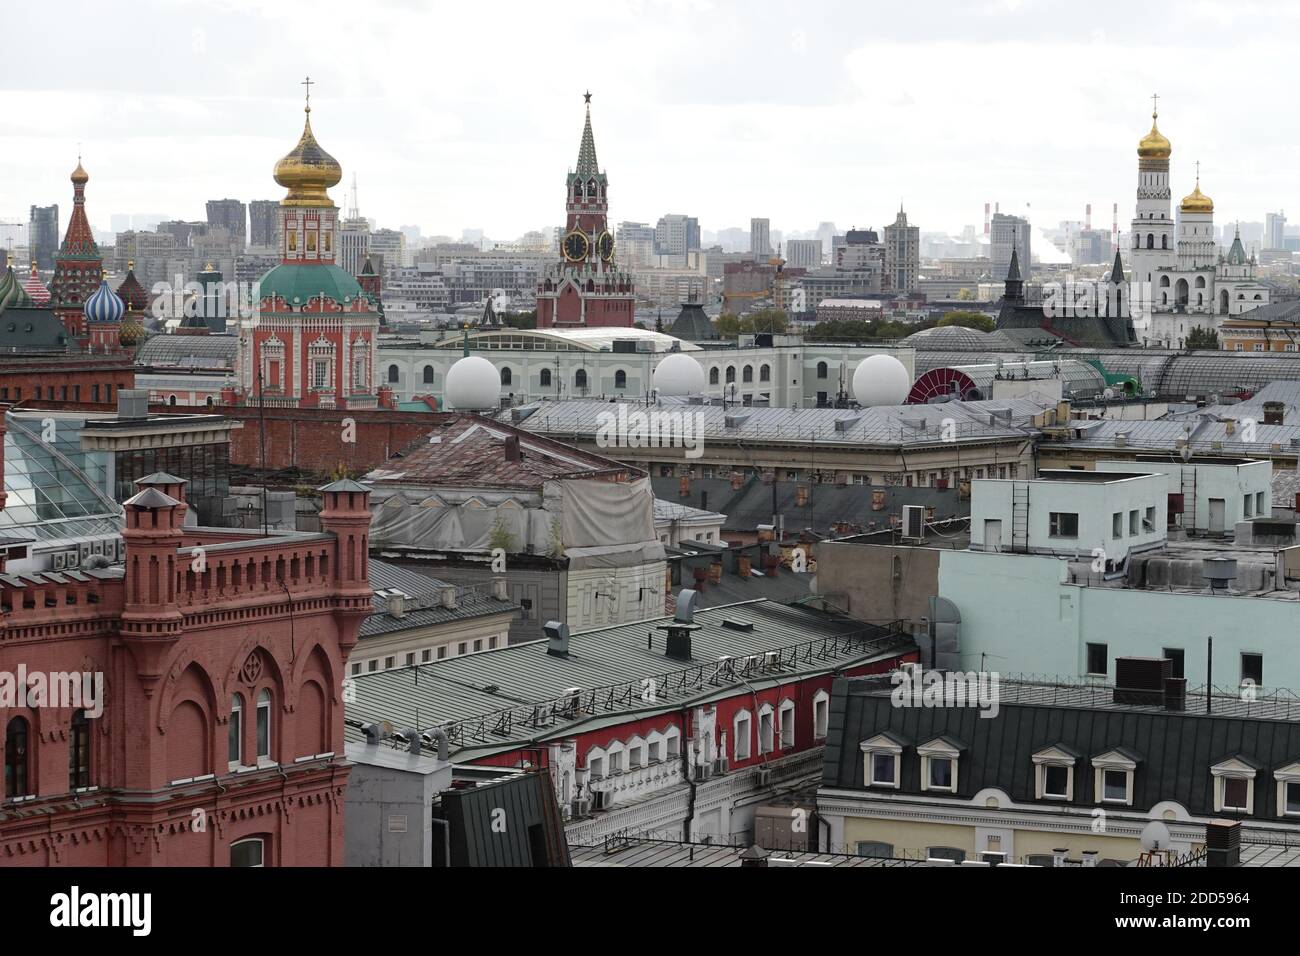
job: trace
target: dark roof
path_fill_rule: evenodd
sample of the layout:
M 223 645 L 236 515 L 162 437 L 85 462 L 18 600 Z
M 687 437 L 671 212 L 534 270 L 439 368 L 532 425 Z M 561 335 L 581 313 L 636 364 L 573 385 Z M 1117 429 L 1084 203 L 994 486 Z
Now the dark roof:
M 741 867 L 741 858 L 753 851 L 738 845 L 691 843 L 672 840 L 620 835 L 593 846 L 572 846 L 570 850 L 574 867 L 696 868 Z M 773 850 L 765 852 L 769 868 L 788 866 L 841 867 L 865 867 L 922 866 L 924 861 L 862 856 L 850 854 Z
M 704 311 L 702 303 L 692 301 L 684 303 L 676 319 L 667 331 L 668 334 L 686 341 L 697 341 L 716 340 L 720 338 L 719 333 Z
M 969 800 L 983 788 L 998 788 L 1016 802 L 1058 804 L 1062 801 L 1036 801 L 1033 754 L 1053 745 L 1078 753 L 1083 761 L 1120 748 L 1139 761 L 1134 780 L 1133 810 L 1143 812 L 1163 801 L 1176 801 L 1197 816 L 1214 816 L 1213 766 L 1232 757 L 1258 767 L 1253 819 L 1278 820 L 1273 771 L 1300 759 L 1300 708 L 1293 700 L 1244 702 L 1235 697 L 1214 698 L 1214 714 L 1204 714 L 1204 697 L 1189 693 L 1186 712 L 1112 703 L 1113 688 L 1097 685 L 1047 685 L 1001 679 L 996 712 L 975 707 L 897 707 L 890 695 L 895 689 L 888 678 L 840 678 L 834 682 L 823 771 L 823 787 L 864 790 L 861 742 L 887 731 L 922 742 L 947 733 L 969 743 L 961 758 L 957 799 Z M 913 748 L 902 753 L 900 782 L 904 794 L 920 794 L 920 759 Z M 1073 806 L 1089 807 L 1097 803 L 1092 772 L 1076 772 Z
M 562 867 L 570 865 L 569 849 L 550 776 L 547 772 L 530 772 L 507 777 L 468 788 L 443 791 L 439 798 L 441 816 L 450 823 L 446 830 L 450 837 L 450 858 L 452 867 Z M 539 835 L 543 838 L 534 843 L 533 835 Z
M 52 350 L 65 350 L 69 344 L 65 326 L 48 308 L 38 308 L 10 307 L 0 312 L 0 348 L 9 351 L 23 351 L 29 349 Z
M 478 488 L 539 489 L 549 480 L 601 476 L 639 477 L 640 472 L 621 463 L 493 420 L 470 414 L 434 413 L 431 417 L 430 432 L 367 476 L 367 480 L 376 485 L 435 485 Z M 506 443 L 509 437 L 519 441 L 520 454 L 515 461 L 506 456 Z
M 815 484 L 809 485 L 807 504 L 801 506 L 796 503 L 799 482 L 779 481 L 769 484 L 757 478 L 748 478 L 740 489 L 733 489 L 729 479 L 691 479 L 687 496 L 680 495 L 680 478 L 651 477 L 655 497 L 727 515 L 723 530 L 733 532 L 753 532 L 761 524 L 771 524 L 774 514 L 783 514 L 786 534 L 796 534 L 805 528 L 827 534 L 835 524 L 855 526 L 860 531 L 868 531 L 873 521 L 878 528 L 889 527 L 891 514 L 900 514 L 903 504 L 934 506 L 936 519 L 970 514 L 970 502 L 960 500 L 956 484 L 945 490 L 927 487 Z M 873 492 L 884 492 L 884 509 L 873 510 Z
M 369 563 L 369 583 L 376 593 L 371 601 L 374 613 L 360 625 L 359 637 L 363 638 L 415 629 L 455 621 L 506 613 L 514 614 L 519 605 L 491 597 L 486 588 L 458 587 L 456 607 L 442 607 L 440 599 L 442 589 L 453 585 L 428 575 L 372 558 Z M 388 598 L 380 592 L 396 589 L 409 597 L 404 603 L 404 617 L 397 618 L 388 613 Z

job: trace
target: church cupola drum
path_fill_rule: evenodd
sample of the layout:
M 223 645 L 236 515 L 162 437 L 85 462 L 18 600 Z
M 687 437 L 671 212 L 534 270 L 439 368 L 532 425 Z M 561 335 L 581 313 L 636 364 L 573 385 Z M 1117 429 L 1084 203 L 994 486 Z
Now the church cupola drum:
M 560 239 L 560 260 L 548 270 L 539 284 L 537 295 L 538 328 L 632 327 L 635 311 L 635 295 L 632 276 L 618 269 L 615 259 L 615 243 L 608 224 L 608 181 L 598 164 L 591 119 L 591 93 L 585 93 L 586 117 L 576 166 L 566 178 L 566 223 Z

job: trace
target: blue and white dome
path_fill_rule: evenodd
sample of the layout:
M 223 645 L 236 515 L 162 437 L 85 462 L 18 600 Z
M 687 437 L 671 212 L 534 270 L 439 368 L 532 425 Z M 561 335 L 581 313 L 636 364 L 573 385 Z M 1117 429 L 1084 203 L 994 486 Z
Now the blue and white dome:
M 86 301 L 83 312 L 88 322 L 94 324 L 120 322 L 125 312 L 125 306 L 123 302 L 109 286 L 107 279 L 103 279 L 100 286 Z

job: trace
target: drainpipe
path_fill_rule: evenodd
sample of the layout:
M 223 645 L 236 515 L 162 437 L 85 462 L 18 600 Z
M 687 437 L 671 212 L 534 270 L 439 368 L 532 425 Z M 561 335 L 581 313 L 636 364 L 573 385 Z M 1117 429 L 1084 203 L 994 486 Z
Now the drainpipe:
M 689 785 L 688 806 L 687 811 L 683 824 L 683 837 L 687 842 L 692 842 L 692 829 L 695 812 L 697 789 L 697 784 L 691 771 L 690 755 L 691 751 L 689 731 L 690 723 L 690 707 L 682 709 L 681 757 L 684 776 Z

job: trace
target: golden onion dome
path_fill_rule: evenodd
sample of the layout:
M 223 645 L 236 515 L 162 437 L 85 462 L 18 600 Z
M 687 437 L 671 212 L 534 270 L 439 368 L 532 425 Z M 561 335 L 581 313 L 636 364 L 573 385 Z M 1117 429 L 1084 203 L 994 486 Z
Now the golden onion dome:
M 77 166 L 70 176 L 71 182 L 75 185 L 84 185 L 89 179 L 88 173 L 83 168 L 79 157 Z
M 1157 128 L 1157 114 L 1154 110 L 1152 115 L 1153 123 L 1150 132 L 1140 140 L 1137 151 L 1140 159 L 1158 159 L 1169 160 L 1171 153 L 1171 143 Z
M 1185 213 L 1212 213 L 1214 208 L 1212 199 L 1206 195 L 1199 189 L 1199 177 L 1192 193 L 1183 198 L 1180 205 L 1180 210 Z
M 315 139 L 310 124 L 310 106 L 305 109 L 307 115 L 302 135 L 296 147 L 275 165 L 274 180 L 289 191 L 281 205 L 316 205 L 333 206 L 326 189 L 338 184 L 342 176 L 341 165 L 321 147 Z

